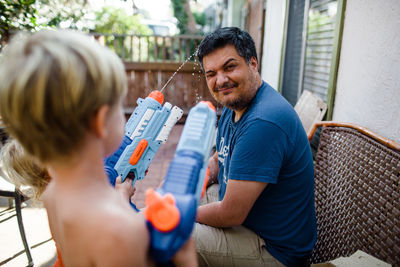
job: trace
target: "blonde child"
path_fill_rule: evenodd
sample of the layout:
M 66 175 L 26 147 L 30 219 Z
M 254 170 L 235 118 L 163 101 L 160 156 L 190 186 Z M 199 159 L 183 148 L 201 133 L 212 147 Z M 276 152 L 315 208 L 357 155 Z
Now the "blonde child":
M 45 168 L 40 165 L 32 156 L 24 152 L 24 150 L 20 144 L 14 139 L 9 139 L 0 150 L 0 169 L 4 174 L 3 178 L 15 185 L 17 189 L 23 186 L 28 186 L 30 190 L 29 191 L 32 195 L 28 196 L 38 200 L 50 181 L 50 177 Z
M 32 155 L 47 169 L 51 179 L 43 193 L 42 198 L 48 214 L 50 228 L 54 239 L 60 250 L 65 266 L 145 266 L 154 265 L 149 255 L 149 236 L 144 218 L 139 214 L 134 212 L 126 200 L 109 185 L 103 166 L 103 159 L 118 147 L 122 139 L 125 121 L 122 109 L 122 102 L 126 93 L 126 79 L 123 65 L 116 55 L 83 35 L 66 31 L 41 31 L 28 37 L 15 39 L 6 47 L 0 66 L 0 112 L 6 131 L 20 143 L 28 154 Z M 173 258 L 176 265 L 196 265 L 196 257 L 192 240 Z
M 23 186 L 30 188 L 27 192 L 28 196 L 36 200 L 40 200 L 40 198 L 51 178 L 44 166 L 37 161 L 34 157 L 25 152 L 22 146 L 14 139 L 9 139 L 0 150 L 0 169 L 4 174 L 3 178 L 15 185 L 17 189 Z M 116 189 L 124 199 L 132 200 L 135 190 L 135 188 L 131 186 L 133 180 L 127 177 L 123 183 L 121 182 L 121 178 L 117 177 L 115 185 Z
M 22 146 L 14 139 L 9 139 L 0 150 L 0 169 L 4 174 L 3 178 L 17 187 L 25 186 L 31 189 L 27 192 L 30 193 L 29 197 L 33 197 L 37 201 L 39 201 L 41 196 L 46 188 L 51 179 L 46 169 L 33 157 L 25 152 Z M 129 200 L 133 198 L 135 190 L 131 185 L 132 183 L 132 179 L 128 178 L 121 184 L 121 177 L 117 177 L 115 185 L 116 190 L 118 191 L 123 198 Z M 62 267 L 63 265 L 62 258 L 57 247 L 57 259 L 53 267 Z

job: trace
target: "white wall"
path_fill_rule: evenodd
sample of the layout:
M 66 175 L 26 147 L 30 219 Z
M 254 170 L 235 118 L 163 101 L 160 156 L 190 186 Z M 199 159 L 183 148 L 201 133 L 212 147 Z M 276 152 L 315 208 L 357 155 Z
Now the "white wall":
M 278 89 L 280 66 L 282 50 L 284 29 L 286 6 L 286 1 L 280 0 L 268 0 L 267 3 L 266 10 L 264 39 L 263 50 L 263 55 L 261 60 L 262 64 L 261 76 L 263 80 L 270 84 L 273 88 Z
M 400 0 L 348 0 L 346 9 L 341 53 L 339 67 L 335 103 L 333 117 L 334 121 L 352 122 L 365 127 L 385 137 L 400 142 Z

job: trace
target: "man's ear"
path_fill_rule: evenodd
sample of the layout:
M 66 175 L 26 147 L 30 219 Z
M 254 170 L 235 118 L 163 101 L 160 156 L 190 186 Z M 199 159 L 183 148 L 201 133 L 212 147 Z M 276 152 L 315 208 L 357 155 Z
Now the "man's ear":
M 258 63 L 257 59 L 253 56 L 250 60 L 249 62 L 249 66 L 252 68 L 254 68 L 254 70 L 258 72 Z
M 92 128 L 93 132 L 96 136 L 100 138 L 104 138 L 108 134 L 107 121 L 108 114 L 111 108 L 107 105 L 102 105 L 98 110 L 94 116 L 92 120 Z

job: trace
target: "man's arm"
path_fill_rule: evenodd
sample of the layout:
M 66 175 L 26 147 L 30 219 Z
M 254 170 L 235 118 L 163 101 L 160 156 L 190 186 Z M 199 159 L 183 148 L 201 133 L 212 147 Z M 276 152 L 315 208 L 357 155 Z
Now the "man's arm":
M 266 187 L 269 182 L 276 183 L 283 160 L 284 154 L 284 149 L 287 145 L 287 138 L 285 133 L 276 125 L 267 121 L 259 120 L 255 120 L 246 124 L 246 129 L 239 134 L 234 147 L 230 160 L 230 166 L 225 194 L 222 201 L 210 203 L 199 207 L 197 211 L 197 222 L 215 227 L 228 227 L 240 225 L 244 222 L 255 202 Z M 249 172 L 242 177 L 254 179 L 257 175 L 260 181 L 241 180 L 239 173 L 243 173 L 243 167 Z M 264 137 L 266 132 L 269 138 Z M 270 142 L 266 142 L 266 140 L 274 140 Z M 218 155 L 215 155 L 218 161 Z
M 209 177 L 207 183 L 207 187 L 213 184 L 218 183 L 218 174 L 219 170 L 218 159 L 218 152 L 216 151 L 210 158 L 208 163 L 209 173 Z
M 267 185 L 268 183 L 252 181 L 238 180 L 234 180 L 228 179 L 228 181 L 225 195 L 223 200 L 198 207 L 196 221 L 200 223 L 215 227 L 230 227 L 240 225 L 243 223 L 255 202 Z

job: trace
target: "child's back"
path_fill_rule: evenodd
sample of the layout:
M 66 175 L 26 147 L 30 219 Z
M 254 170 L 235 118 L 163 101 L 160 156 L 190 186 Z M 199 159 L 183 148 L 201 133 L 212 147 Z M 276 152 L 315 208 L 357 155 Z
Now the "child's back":
M 0 66 L 0 114 L 8 132 L 19 141 L 26 151 L 38 159 L 49 171 L 51 180 L 42 196 L 48 215 L 51 232 L 67 266 L 144 266 L 153 264 L 149 258 L 149 237 L 144 218 L 133 211 L 126 200 L 109 185 L 103 166 L 103 159 L 118 147 L 123 135 L 125 119 L 122 109 L 122 102 L 126 92 L 126 79 L 122 63 L 114 54 L 82 35 L 68 32 L 43 31 L 25 39 L 16 40 L 7 47 Z
M 146 266 L 149 262 L 147 258 L 147 252 L 149 245 L 149 238 L 145 223 L 141 215 L 135 213 L 128 203 L 112 188 L 102 180 L 90 176 L 86 179 L 75 183 L 69 181 L 65 184 L 56 179 L 50 183 L 43 196 L 43 200 L 48 213 L 49 225 L 60 250 L 64 261 L 67 266 L 129 266 L 134 262 L 139 266 Z
M 127 224 L 136 223 L 132 226 L 136 229 L 134 230 L 143 229 L 141 218 L 137 219 L 138 215 L 125 207 L 121 209 L 119 205 L 126 206 L 123 204 L 130 199 L 134 191 L 131 187 L 132 179 L 127 179 L 122 185 L 120 179 L 117 179 L 116 184 L 117 198 L 113 191 L 101 185 L 99 188 L 105 192 L 97 190 L 92 198 L 87 198 L 93 191 L 90 186 L 78 186 L 77 190 L 70 192 L 67 186 L 58 186 L 62 192 L 55 192 L 54 183 L 50 183 L 50 177 L 47 170 L 31 156 L 27 154 L 18 142 L 13 139 L 9 139 L 0 151 L 0 165 L 8 180 L 19 188 L 21 186 L 29 186 L 33 197 L 38 200 L 43 200 L 43 191 L 47 188 L 45 196 L 45 202 L 48 213 L 49 220 L 53 233 L 59 236 L 66 232 L 71 233 L 72 229 L 71 224 L 78 223 L 73 229 L 74 233 L 79 231 L 80 234 L 72 234 L 60 237 L 56 239 L 71 243 L 64 246 L 65 248 L 71 244 L 73 249 L 70 253 L 73 260 L 69 265 L 90 265 L 85 263 L 80 264 L 76 260 L 82 260 L 88 263 L 89 249 L 92 249 L 95 260 L 107 263 L 101 258 L 96 255 L 105 255 L 110 262 L 117 262 L 105 253 L 95 251 L 111 245 L 119 233 L 123 233 L 126 238 L 127 231 L 121 231 L 118 233 L 113 233 L 115 226 L 122 227 L 122 218 L 125 217 Z M 107 211 L 102 209 L 105 207 L 109 210 L 111 204 L 111 218 L 107 221 L 112 221 L 115 217 L 119 217 L 117 222 L 108 229 L 100 229 L 100 227 L 108 226 L 106 224 L 98 227 L 96 223 L 108 220 L 99 220 L 95 218 L 108 216 Z M 95 241 L 97 232 L 107 233 L 111 229 L 112 238 L 104 238 L 100 240 L 103 244 L 99 242 L 95 243 L 91 242 L 92 238 L 88 235 L 95 235 Z M 144 231 L 140 231 L 133 235 L 138 240 L 142 239 L 141 246 L 145 250 L 138 255 L 146 255 L 146 236 L 140 236 L 147 233 Z M 89 223 L 79 224 L 80 220 L 93 221 L 94 227 L 89 227 Z M 59 255 L 55 267 L 63 266 L 61 263 L 61 256 L 57 250 Z M 108 252 L 112 252 L 114 249 L 124 247 L 119 243 L 114 248 L 110 248 Z M 90 240 L 89 245 L 83 246 L 85 240 Z M 94 210 L 98 213 L 88 213 L 87 210 Z M 97 231 L 87 231 L 86 228 L 93 229 Z M 71 237 L 79 237 L 78 242 Z M 99 194 L 107 198 L 98 198 Z M 79 255 L 84 252 L 83 257 L 79 257 Z M 135 253 L 129 253 L 128 255 L 135 255 Z M 100 248 L 93 245 L 101 245 Z M 125 227 L 129 230 L 132 227 Z M 77 242 L 80 246 L 75 246 Z M 117 258 L 119 261 L 124 259 Z M 122 211 L 122 214 L 116 214 Z M 122 196 L 122 204 L 120 196 Z M 98 201 L 90 201 L 98 199 Z

